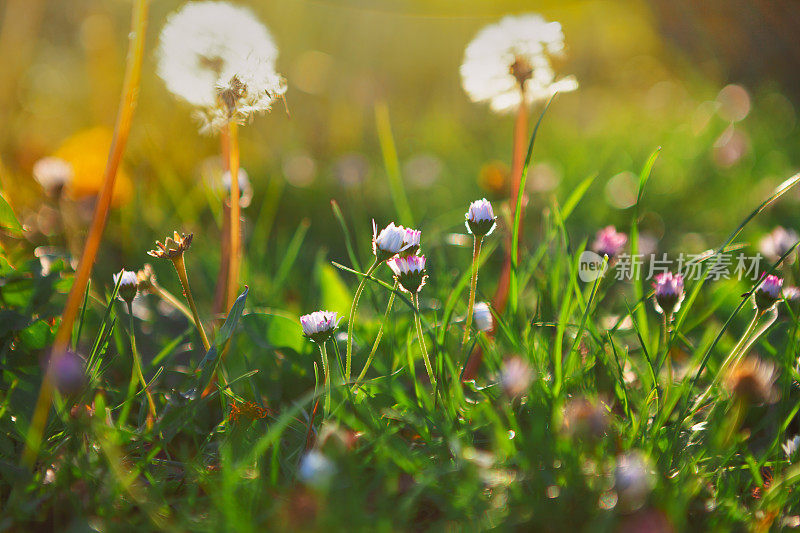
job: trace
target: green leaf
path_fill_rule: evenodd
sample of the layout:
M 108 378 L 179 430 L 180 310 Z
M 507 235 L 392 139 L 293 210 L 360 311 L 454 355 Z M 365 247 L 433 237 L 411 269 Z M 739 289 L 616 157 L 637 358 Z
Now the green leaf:
M 10 205 L 1 193 L 0 196 L 0 228 L 12 234 L 21 236 L 23 228 Z
M 343 282 L 335 268 L 328 263 L 320 260 L 317 265 L 316 271 L 317 283 L 320 288 L 320 308 L 338 312 L 342 315 L 346 315 L 349 311 L 352 299 L 352 295 L 344 282 Z
M 214 339 L 214 343 L 199 364 L 196 371 L 200 373 L 198 380 L 198 391 L 205 390 L 218 366 L 220 357 L 219 356 L 232 335 L 242 315 L 244 308 L 249 288 L 245 286 L 245 289 L 236 300 L 222 327 Z

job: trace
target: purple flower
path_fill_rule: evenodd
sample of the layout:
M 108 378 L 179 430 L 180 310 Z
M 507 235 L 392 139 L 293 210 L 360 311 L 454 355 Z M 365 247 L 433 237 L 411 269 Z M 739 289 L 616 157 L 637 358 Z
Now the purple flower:
M 74 352 L 66 350 L 57 354 L 52 354 L 49 362 L 50 372 L 56 387 L 61 393 L 67 395 L 76 393 L 80 391 L 86 382 L 86 375 L 84 359 Z
M 314 342 L 321 343 L 329 339 L 338 325 L 341 319 L 337 312 L 323 311 L 317 311 L 310 314 L 304 315 L 300 317 L 300 322 L 305 336 Z
M 685 295 L 683 275 L 678 274 L 674 274 L 670 272 L 666 272 L 657 275 L 653 284 L 655 291 L 654 297 L 656 310 L 660 313 L 670 313 L 677 312 Z
M 759 285 L 754 294 L 754 301 L 757 309 L 762 311 L 771 308 L 780 300 L 782 295 L 783 279 L 774 275 L 767 275 Z
M 426 265 L 426 256 L 420 256 L 412 255 L 405 257 L 400 256 L 392 258 L 387 261 L 388 265 L 393 272 L 402 289 L 410 293 L 417 293 L 424 285 L 427 278 L 425 269 Z
M 597 232 L 595 240 L 592 245 L 592 250 L 602 256 L 607 255 L 609 259 L 613 259 L 620 252 L 629 239 L 625 233 L 617 232 L 614 226 L 610 225 Z
M 471 203 L 465 216 L 466 220 L 465 224 L 469 232 L 477 236 L 484 236 L 490 234 L 494 229 L 496 225 L 496 217 L 493 212 L 493 209 L 490 202 L 484 198 Z

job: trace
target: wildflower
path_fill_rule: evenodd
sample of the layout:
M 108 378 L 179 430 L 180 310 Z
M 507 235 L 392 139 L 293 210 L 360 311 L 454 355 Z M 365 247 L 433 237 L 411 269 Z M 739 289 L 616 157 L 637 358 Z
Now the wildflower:
M 800 447 L 800 435 L 796 435 L 791 438 L 781 445 L 784 452 L 788 460 L 792 460 Z
M 774 403 L 779 398 L 779 392 L 775 385 L 777 374 L 775 366 L 771 361 L 764 360 L 752 354 L 729 370 L 726 379 L 726 388 L 736 397 L 749 403 Z
M 460 71 L 464 90 L 473 102 L 488 102 L 493 111 L 503 113 L 515 110 L 523 103 L 528 104 L 543 100 L 558 92 L 566 92 L 576 90 L 579 83 L 571 76 L 557 80 L 550 59 L 561 57 L 564 51 L 564 37 L 559 23 L 547 21 L 536 13 L 516 16 L 506 16 L 497 23 L 484 27 L 466 48 Z
M 597 232 L 595 240 L 592 245 L 592 250 L 602 256 L 607 255 L 610 261 L 620 252 L 627 242 L 628 238 L 626 234 L 617 231 L 613 225 L 610 225 Z
M 493 328 L 493 316 L 489 305 L 485 302 L 479 302 L 474 305 L 473 309 L 475 325 L 479 331 L 490 332 Z
M 170 15 L 160 35 L 157 70 L 170 92 L 197 108 L 205 131 L 217 130 L 231 121 L 241 123 L 256 113 L 269 111 L 276 98 L 282 96 L 286 90 L 285 80 L 277 73 L 275 66 L 278 50 L 269 32 L 256 18 L 250 10 L 223 2 L 201 1 L 187 3 L 178 11 Z
M 103 127 L 95 127 L 80 131 L 69 137 L 52 155 L 66 162 L 72 168 L 72 177 L 65 187 L 66 192 L 70 198 L 78 200 L 97 196 L 101 190 L 109 152 L 112 142 L 113 133 L 110 129 Z M 132 196 L 134 191 L 131 178 L 121 165 L 117 172 L 112 197 L 112 204 L 118 206 L 126 203 Z
M 566 433 L 571 436 L 585 439 L 590 438 L 594 439 L 602 437 L 605 433 L 609 424 L 607 408 L 602 402 L 594 403 L 583 397 L 577 397 L 569 400 L 564 409 L 564 423 L 563 428 Z
M 147 252 L 151 257 L 174 259 L 182 255 L 190 246 L 193 238 L 193 234 L 179 234 L 176 230 L 172 237 L 167 237 L 162 245 L 161 241 L 156 241 L 156 248 Z
M 404 236 L 403 243 L 404 249 L 401 253 L 406 256 L 415 254 L 420 250 L 421 231 L 408 228 L 404 228 Z
M 764 311 L 773 307 L 782 297 L 782 289 L 784 280 L 774 275 L 767 275 L 756 289 L 753 297 L 755 306 L 760 311 Z
M 515 398 L 525 393 L 528 389 L 532 381 L 533 376 L 533 372 L 528 362 L 518 355 L 504 361 L 501 371 L 500 380 L 502 388 L 509 397 Z
M 426 258 L 424 255 L 420 256 L 413 255 L 405 257 L 394 257 L 386 262 L 395 275 L 397 281 L 402 289 L 412 294 L 418 293 L 425 284 L 427 277 L 425 268 L 426 266 Z
M 76 393 L 80 391 L 86 382 L 86 375 L 84 358 L 69 349 L 62 352 L 52 354 L 49 362 L 50 370 L 52 376 L 56 387 L 62 394 L 68 395 Z
M 406 229 L 402 226 L 397 226 L 392 222 L 379 233 L 373 219 L 373 251 L 378 262 L 382 262 L 399 253 L 404 251 L 410 246 L 406 244 Z
M 113 280 L 115 285 L 119 284 L 118 293 L 119 297 L 128 304 L 131 304 L 136 296 L 138 288 L 138 281 L 136 273 L 122 269 L 120 272 L 113 275 Z
M 465 216 L 466 220 L 465 224 L 469 232 L 476 236 L 484 236 L 492 233 L 496 225 L 496 221 L 497 217 L 494 215 L 491 203 L 484 198 L 471 203 Z
M 60 190 L 72 180 L 73 174 L 72 166 L 66 161 L 57 157 L 47 157 L 37 160 L 32 169 L 34 178 L 48 194 L 55 193 Z
M 775 261 L 788 252 L 800 239 L 794 230 L 785 228 L 777 225 L 773 230 L 762 238 L 759 244 L 760 251 L 772 261 Z M 791 254 L 786 260 L 790 262 L 794 259 Z
M 673 274 L 670 272 L 666 272 L 657 275 L 653 284 L 655 290 L 654 299 L 654 305 L 657 312 L 669 315 L 679 310 L 681 303 L 685 296 L 683 275 L 677 274 Z
M 614 473 L 614 487 L 618 496 L 619 504 L 624 511 L 633 511 L 642 507 L 653 488 L 654 481 L 649 462 L 641 452 L 633 450 L 617 457 Z
M 317 343 L 322 343 L 328 340 L 333 334 L 342 317 L 337 318 L 338 312 L 322 311 L 317 311 L 310 314 L 304 315 L 300 317 L 300 321 L 303 331 L 304 336 Z
M 334 463 L 322 453 L 317 450 L 311 450 L 302 457 L 298 472 L 299 479 L 306 484 L 318 489 L 327 488 L 336 472 L 336 467 Z

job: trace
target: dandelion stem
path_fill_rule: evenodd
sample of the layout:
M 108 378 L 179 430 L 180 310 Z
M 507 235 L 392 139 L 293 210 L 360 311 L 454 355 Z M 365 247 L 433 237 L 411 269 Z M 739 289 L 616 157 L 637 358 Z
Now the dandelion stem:
M 240 164 L 238 132 L 238 125 L 232 120 L 229 124 L 229 170 L 231 182 L 230 191 L 230 250 L 228 266 L 227 309 L 231 308 L 238 294 L 239 277 L 241 261 L 241 254 L 240 201 L 240 194 L 238 174 Z
M 210 350 L 210 344 L 205 332 L 196 307 L 192 294 L 187 275 L 183 254 L 180 254 L 172 259 L 174 265 L 182 286 L 184 294 L 188 302 L 195 325 L 201 338 L 204 349 L 206 353 Z
M 149 0 L 136 0 L 133 4 L 131 32 L 121 99 L 118 111 L 115 128 L 101 187 L 87 239 L 67 301 L 51 352 L 51 357 L 60 357 L 69 344 L 74 322 L 77 316 L 98 250 L 110 208 L 116 175 L 127 141 L 138 97 L 144 48 Z M 27 434 L 26 447 L 23 453 L 22 462 L 29 467 L 33 465 L 40 448 L 42 438 L 48 415 L 53 392 L 53 377 L 49 369 L 45 375 L 36 404 L 31 424 Z
M 368 279 L 376 269 L 379 263 L 377 257 L 370 266 L 358 285 L 350 311 L 348 322 L 348 330 L 347 341 L 345 379 L 348 383 L 351 375 L 352 357 L 353 333 L 355 318 L 361 295 Z
M 419 305 L 419 298 L 418 294 L 412 294 L 412 301 L 414 305 L 414 315 L 416 330 L 424 362 L 431 384 L 435 389 L 437 383 L 429 358 L 421 324 Z
M 399 282 L 395 281 L 382 322 L 370 353 L 361 372 L 354 382 L 352 391 L 355 391 L 359 382 L 364 378 L 371 363 L 382 338 L 385 325 L 387 323 L 389 314 L 392 308 L 395 297 L 395 291 L 398 290 Z
M 325 393 L 324 412 L 326 417 L 330 411 L 331 387 L 330 379 L 331 377 L 330 368 L 327 354 L 326 341 L 319 344 L 324 374 Z
M 482 239 L 483 237 L 478 235 L 474 235 L 472 266 L 472 273 L 469 300 L 464 335 L 461 348 L 462 353 L 466 346 L 470 336 L 470 329 L 473 316 L 473 310 L 475 302 L 478 273 L 478 259 L 480 254 Z

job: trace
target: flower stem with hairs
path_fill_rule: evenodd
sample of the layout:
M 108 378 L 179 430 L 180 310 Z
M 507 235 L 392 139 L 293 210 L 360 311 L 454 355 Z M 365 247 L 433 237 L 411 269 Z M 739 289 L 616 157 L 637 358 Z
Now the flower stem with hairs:
M 387 322 L 389 314 L 392 308 L 395 297 L 395 293 L 398 289 L 399 283 L 395 281 L 382 322 L 370 353 L 362 370 L 358 377 L 356 379 L 353 385 L 353 392 L 357 389 L 358 384 L 365 376 L 371 364 L 384 332 L 384 326 Z
M 419 296 L 415 292 L 412 296 L 412 302 L 414 306 L 414 317 L 417 334 L 425 366 L 432 386 L 436 389 L 436 380 L 430 361 L 427 351 L 426 343 L 425 342 L 421 323 L 419 307 Z
M 205 352 L 210 351 L 210 344 L 205 332 L 201 321 L 194 301 L 189 283 L 183 255 L 182 253 L 171 259 L 177 273 L 185 296 L 190 308 L 193 320 L 200 336 Z
M 472 266 L 472 272 L 470 290 L 464 336 L 462 342 L 461 350 L 463 351 L 470 337 L 470 329 L 473 316 L 473 310 L 475 302 L 478 273 L 478 261 L 480 253 L 483 236 L 479 235 L 474 235 Z
M 326 346 L 326 342 L 320 342 L 319 347 L 323 366 L 324 376 L 325 391 L 324 412 L 326 417 L 330 411 L 331 389 L 331 382 L 330 384 L 331 375 Z
M 355 318 L 361 295 L 368 280 L 379 264 L 377 257 L 361 279 L 357 288 L 351 307 L 348 320 L 348 327 L 345 369 L 345 381 L 349 382 L 351 373 L 352 361 L 353 330 Z

